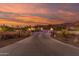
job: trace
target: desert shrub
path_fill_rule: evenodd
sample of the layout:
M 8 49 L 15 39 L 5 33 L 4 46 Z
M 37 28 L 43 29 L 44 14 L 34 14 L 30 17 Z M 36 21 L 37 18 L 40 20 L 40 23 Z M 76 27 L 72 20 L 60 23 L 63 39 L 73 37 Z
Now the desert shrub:
M 31 35 L 30 32 L 24 31 L 26 32 L 20 31 L 13 31 L 15 32 L 9 31 L 5 31 L 7 32 L 1 32 L 0 35 L 0 40 L 12 39 L 25 38 Z

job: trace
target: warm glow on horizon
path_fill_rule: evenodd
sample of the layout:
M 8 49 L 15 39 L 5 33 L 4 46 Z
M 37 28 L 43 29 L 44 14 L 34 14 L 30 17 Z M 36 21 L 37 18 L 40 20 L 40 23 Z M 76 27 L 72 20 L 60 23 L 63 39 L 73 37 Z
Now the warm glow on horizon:
M 10 25 L 8 24 L 15 25 L 25 25 L 25 23 L 17 22 L 12 21 L 8 21 L 4 19 L 0 19 L 0 24 L 6 24 Z
M 15 18 L 26 22 L 32 22 L 36 23 L 40 24 L 38 23 L 43 24 L 43 23 L 46 24 L 59 24 L 64 22 L 62 21 L 56 20 L 52 20 L 48 21 L 50 20 L 45 18 L 34 16 L 27 16 L 23 17 L 17 17 Z
M 0 24 L 5 24 L 18 25 L 37 25 L 38 24 L 39 25 L 43 24 L 41 25 L 46 24 L 59 24 L 63 23 L 63 21 L 53 20 L 49 21 L 48 19 L 38 17 L 34 17 L 30 16 L 31 17 L 14 17 L 19 20 L 23 21 L 25 22 L 21 22 L 17 21 L 19 22 L 15 21 L 14 21 L 6 19 L 0 19 Z

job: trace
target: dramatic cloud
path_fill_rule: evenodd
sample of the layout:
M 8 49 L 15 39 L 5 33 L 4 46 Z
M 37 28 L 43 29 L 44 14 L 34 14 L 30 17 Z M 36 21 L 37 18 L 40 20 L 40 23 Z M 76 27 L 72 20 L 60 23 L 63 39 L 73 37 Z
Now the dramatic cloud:
M 21 13 L 27 13 L 25 14 L 32 13 L 39 13 L 44 14 L 48 13 L 48 9 L 42 8 L 39 6 L 41 4 L 0 4 L 0 11 L 8 12 Z
M 38 24 L 39 23 L 44 24 L 42 23 L 46 24 L 44 23 L 48 24 L 46 23 L 55 24 L 66 22 L 68 22 L 79 21 L 78 16 L 79 18 L 79 7 L 78 9 L 79 5 L 79 4 L 61 4 L 49 3 L 51 4 L 43 3 L 45 4 L 37 3 L 38 4 L 29 3 L 25 4 L 27 3 L 22 4 L 20 3 L 16 4 L 10 3 L 11 4 L 3 3 L 4 4 L 0 4 L 0 22 L 2 24 L 1 22 L 3 21 L 1 19 L 5 19 L 3 22 L 6 24 L 6 23 L 10 23 L 10 24 L 14 22 L 18 23 L 17 24 L 19 23 L 22 24 L 20 23 L 25 24 L 35 24 L 33 23 Z

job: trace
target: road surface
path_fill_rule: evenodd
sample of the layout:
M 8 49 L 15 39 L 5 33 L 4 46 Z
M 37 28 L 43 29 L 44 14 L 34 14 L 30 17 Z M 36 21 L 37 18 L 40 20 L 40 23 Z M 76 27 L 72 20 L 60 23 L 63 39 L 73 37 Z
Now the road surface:
M 33 33 L 31 37 L 25 39 L 15 43 L 2 48 L 0 48 L 0 55 L 3 56 L 60 56 L 63 55 L 61 56 L 68 55 L 79 55 L 79 48 L 75 47 L 71 45 L 65 44 L 61 42 L 51 38 L 49 35 L 51 34 L 48 33 L 40 32 L 37 32 Z

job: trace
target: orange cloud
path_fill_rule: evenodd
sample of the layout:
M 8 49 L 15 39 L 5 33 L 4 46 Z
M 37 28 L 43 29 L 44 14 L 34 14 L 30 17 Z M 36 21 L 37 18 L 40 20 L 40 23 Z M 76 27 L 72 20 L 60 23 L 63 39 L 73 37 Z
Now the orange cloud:
M 55 20 L 56 19 L 50 20 L 46 18 L 35 16 L 24 16 L 22 17 L 15 17 L 16 19 L 21 20 L 26 22 L 30 21 L 28 22 L 34 22 L 40 24 L 60 24 L 64 22 L 65 21 Z
M 38 23 L 38 25 L 51 24 L 59 24 L 63 23 L 63 21 L 57 20 L 51 20 L 49 21 L 48 19 L 36 16 L 25 16 L 21 17 L 14 17 L 18 20 L 24 21 L 25 22 L 13 21 L 11 19 L 11 21 L 7 19 L 0 19 L 0 24 L 4 24 L 15 25 L 37 25 Z
M 22 13 L 26 13 L 26 14 L 30 13 L 34 13 L 35 15 L 35 13 L 48 14 L 49 12 L 47 8 L 42 8 L 37 5 L 39 4 L 0 4 L 0 11 L 9 12 Z
M 45 14 L 45 15 L 48 15 L 52 13 L 54 15 L 55 12 L 52 11 L 50 11 L 51 8 L 49 9 L 49 8 L 44 8 L 44 7 L 43 8 L 41 4 L 21 4 L 19 3 L 19 4 L 12 4 L 12 3 L 11 4 L 0 4 L 0 11 L 3 11 L 3 12 L 14 12 L 15 13 L 21 14 L 24 13 L 28 15 L 28 14 L 43 14 L 44 15 Z M 8 16 L 10 15 L 10 17 L 7 17 L 9 19 L 9 18 L 13 18 L 11 20 L 16 19 L 17 21 L 14 20 L 14 21 L 10 21 L 6 19 L 2 21 L 2 20 L 0 20 L 0 24 L 2 24 L 2 23 L 5 24 L 6 23 L 6 24 L 14 24 L 14 25 L 17 25 L 18 24 L 19 25 L 25 24 L 25 25 L 36 25 L 36 24 L 60 24 L 60 23 L 63 23 L 65 21 L 55 20 L 55 19 L 51 19 L 50 21 L 49 19 L 46 18 L 43 18 L 43 17 L 38 17 L 38 15 L 37 16 L 27 16 L 25 15 L 25 16 L 16 16 L 16 15 L 13 15 L 11 14 L 11 15 L 9 14 Z M 63 11 L 63 10 L 56 11 L 56 14 L 60 13 L 61 15 L 57 15 L 57 16 L 61 16 L 61 17 L 65 18 L 66 15 L 68 18 L 69 16 L 73 16 L 74 14 L 70 12 L 67 11 Z M 19 22 L 20 20 L 23 21 L 23 22 Z M 41 5 L 40 7 L 39 5 Z M 6 16 L 4 17 L 5 18 Z M 63 15 L 65 15 L 63 16 Z M 4 15 L 3 15 L 4 16 Z M 24 22 L 24 23 L 23 23 Z
M 9 21 L 5 19 L 0 19 L 0 25 L 3 24 L 15 25 L 25 25 L 25 23 L 17 22 L 13 21 Z

